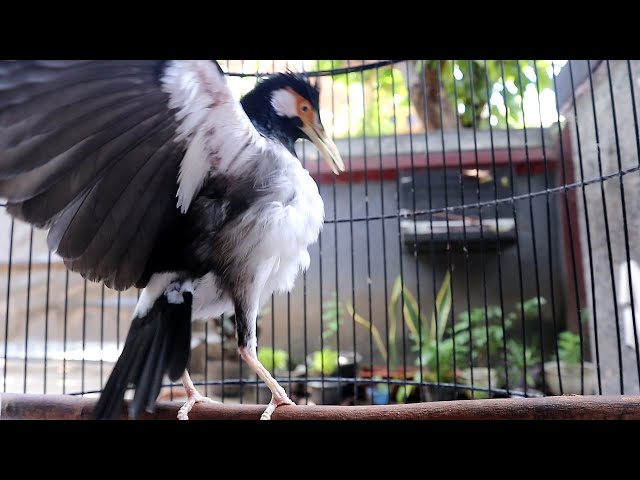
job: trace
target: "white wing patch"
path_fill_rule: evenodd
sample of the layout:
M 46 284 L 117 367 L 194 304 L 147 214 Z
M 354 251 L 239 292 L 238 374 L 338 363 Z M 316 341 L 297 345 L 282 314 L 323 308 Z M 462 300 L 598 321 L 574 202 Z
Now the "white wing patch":
M 196 194 L 203 185 L 206 175 L 210 168 L 210 164 L 208 160 L 207 155 L 203 154 L 204 150 L 203 139 L 203 133 L 200 129 L 192 139 L 185 155 L 181 163 L 179 176 L 178 177 L 177 205 L 182 213 L 186 213 L 191 202 Z
M 239 103 L 234 99 L 224 76 L 210 60 L 174 60 L 166 69 L 162 81 L 164 91 L 170 94 L 169 107 L 176 110 L 175 116 L 179 123 L 176 141 L 187 140 L 187 152 L 181 163 L 180 172 L 178 179 L 177 206 L 185 214 L 207 177 L 217 172 L 226 173 L 238 171 L 247 166 L 247 161 L 264 149 L 265 140 L 256 130 Z

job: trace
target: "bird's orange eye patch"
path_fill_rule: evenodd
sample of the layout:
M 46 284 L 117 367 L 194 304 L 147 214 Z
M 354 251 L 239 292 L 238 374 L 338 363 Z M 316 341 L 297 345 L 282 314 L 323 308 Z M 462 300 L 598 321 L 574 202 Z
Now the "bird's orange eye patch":
M 311 124 L 315 123 L 313 109 L 309 101 L 297 93 L 292 89 L 288 88 L 289 92 L 295 97 L 297 114 L 304 123 Z
M 298 114 L 301 119 L 306 123 L 313 123 L 314 119 L 313 110 L 310 104 L 307 100 L 300 97 L 297 103 L 298 109 Z

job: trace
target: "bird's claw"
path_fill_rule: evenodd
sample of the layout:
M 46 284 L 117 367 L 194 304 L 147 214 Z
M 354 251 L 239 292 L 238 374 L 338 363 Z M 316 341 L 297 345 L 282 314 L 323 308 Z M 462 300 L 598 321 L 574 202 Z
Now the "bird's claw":
M 189 420 L 188 414 L 196 403 L 221 403 L 204 396 L 197 392 L 192 392 L 194 393 L 190 393 L 187 402 L 179 409 L 177 416 L 178 420 Z
M 260 420 L 270 420 L 273 413 L 278 406 L 285 405 L 296 405 L 286 394 L 283 397 L 272 395 L 272 399 L 263 413 L 260 418 Z

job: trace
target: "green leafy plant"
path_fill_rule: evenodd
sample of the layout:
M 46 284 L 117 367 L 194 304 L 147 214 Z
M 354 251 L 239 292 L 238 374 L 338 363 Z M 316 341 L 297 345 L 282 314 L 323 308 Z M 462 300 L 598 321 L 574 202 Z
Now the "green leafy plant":
M 276 370 L 286 370 L 289 366 L 289 358 L 288 354 L 285 350 L 272 348 L 273 347 L 259 347 L 257 350 L 258 359 L 266 369 L 272 372 Z
M 322 350 L 314 351 L 312 354 L 312 360 L 309 367 L 313 375 L 317 375 L 330 376 L 338 370 L 339 353 L 335 350 L 330 348 L 323 348 Z
M 581 340 L 580 334 L 566 330 L 558 333 L 557 338 L 557 351 L 553 354 L 551 359 L 544 363 L 544 378 L 542 382 L 542 387 L 546 393 L 553 395 L 570 394 L 595 394 L 598 386 L 596 366 L 589 359 L 589 350 Z M 587 316 L 581 314 L 580 321 L 584 322 Z M 582 340 L 588 340 L 583 335 Z M 583 325 L 584 330 L 587 325 Z
M 504 365 L 502 364 L 499 371 L 502 382 L 510 388 L 522 387 L 525 383 L 529 387 L 535 387 L 535 381 L 530 371 L 531 367 L 539 364 L 541 360 L 539 350 L 534 344 L 530 345 L 524 345 L 519 341 L 510 338 L 507 342 L 507 366 L 508 378 L 504 373 Z M 508 385 L 505 384 L 508 379 Z
M 563 331 L 558 334 L 558 352 L 559 360 L 569 363 L 580 363 L 582 358 L 582 348 L 579 335 L 569 331 Z
M 388 334 L 389 352 L 378 328 L 356 311 L 351 302 L 337 302 L 335 297 L 323 303 L 323 319 L 325 326 L 323 336 L 326 341 L 337 333 L 345 318 L 354 320 L 356 324 L 366 329 L 371 333 L 373 341 L 382 359 L 390 365 L 389 376 L 396 378 L 400 374 L 395 371 L 399 357 L 397 341 L 397 333 L 399 326 L 405 323 L 413 343 L 412 352 L 425 352 L 424 365 L 435 372 L 438 363 L 435 357 L 437 349 L 436 344 L 443 346 L 440 358 L 444 365 L 453 364 L 449 360 L 449 340 L 443 338 L 450 315 L 451 307 L 451 276 L 448 270 L 437 294 L 435 307 L 429 319 L 419 305 L 414 295 L 403 283 L 401 277 L 396 278 L 392 287 L 388 304 L 389 330 Z M 398 387 L 395 399 L 401 404 L 409 397 L 415 388 L 415 384 Z M 443 367 L 440 374 L 443 379 L 449 379 L 451 372 Z M 416 359 L 416 366 L 421 363 Z
M 325 325 L 323 338 L 328 339 L 335 335 L 345 318 L 353 319 L 355 323 L 365 328 L 371 332 L 374 343 L 384 361 L 388 360 L 392 366 L 397 365 L 399 355 L 397 343 L 397 335 L 398 327 L 404 322 L 408 329 L 410 338 L 414 341 L 436 342 L 441 341 L 449 318 L 451 309 L 450 272 L 447 272 L 436 297 L 436 305 L 429 320 L 419 306 L 415 296 L 403 283 L 401 277 L 397 277 L 392 287 L 388 305 L 389 331 L 389 353 L 378 328 L 357 312 L 351 302 L 337 302 L 335 297 L 323 303 L 323 318 Z
M 325 328 L 322 334 L 323 339 L 327 340 L 336 335 L 343 322 L 343 318 L 353 318 L 356 323 L 371 331 L 375 344 L 383 358 L 386 362 L 388 356 L 386 348 L 382 337 L 377 327 L 356 312 L 351 302 L 338 302 L 334 295 L 332 299 L 323 302 L 323 311 L 322 315 L 325 326 Z
M 389 352 L 377 328 L 356 311 L 350 302 L 336 302 L 335 298 L 324 303 L 323 317 L 326 326 L 323 336 L 327 339 L 336 334 L 344 318 L 351 318 L 359 325 L 370 331 L 381 357 L 393 367 L 398 364 L 398 346 L 396 340 L 398 328 L 404 322 L 412 342 L 411 351 L 416 353 L 415 365 L 421 367 L 418 373 L 413 376 L 412 380 L 449 383 L 461 378 L 461 370 L 468 367 L 486 367 L 490 365 L 496 372 L 495 384 L 505 385 L 508 377 L 509 385 L 519 386 L 526 382 L 530 387 L 536 385 L 529 369 L 541 360 L 535 345 L 523 345 L 520 340 L 510 333 L 521 320 L 523 313 L 525 319 L 536 318 L 547 299 L 535 297 L 514 305 L 514 309 L 505 314 L 499 306 L 478 307 L 458 314 L 456 323 L 450 326 L 451 308 L 451 273 L 447 271 L 436 295 L 434 307 L 429 317 L 426 309 L 420 308 L 415 296 L 403 283 L 399 276 L 393 283 L 389 300 Z M 400 385 L 395 392 L 395 400 L 401 404 L 414 392 L 415 385 Z
M 426 376 L 432 381 L 438 378 L 442 381 L 450 381 L 455 375 L 454 370 L 455 358 L 463 352 L 455 347 L 453 338 L 446 337 L 452 304 L 451 289 L 451 273 L 447 271 L 437 293 L 434 308 L 429 321 L 418 309 L 414 296 L 408 290 L 404 290 L 403 294 L 405 306 L 404 311 L 404 319 L 410 332 L 410 337 L 413 342 L 412 350 L 420 354 L 415 363 L 427 368 L 428 372 Z
M 401 306 L 402 318 L 407 326 L 412 344 L 411 350 L 418 354 L 414 365 L 422 367 L 416 374 L 414 380 L 420 382 L 424 380 L 447 382 L 452 380 L 456 375 L 454 357 L 458 358 L 463 353 L 463 349 L 456 349 L 453 342 L 453 338 L 446 338 L 445 335 L 449 321 L 452 303 L 451 288 L 451 273 L 448 269 L 436 295 L 434 308 L 428 320 L 412 292 L 408 289 L 397 279 L 392 292 L 390 311 L 395 311 Z M 403 385 L 397 390 L 396 401 L 401 404 L 415 391 L 416 385 Z M 394 321 L 391 335 L 395 349 L 395 338 L 396 324 Z
M 458 316 L 459 321 L 455 326 L 456 345 L 462 348 L 467 355 L 462 358 L 462 364 L 475 367 L 486 367 L 490 366 L 496 371 L 498 383 L 504 386 L 508 378 L 509 385 L 520 386 L 526 381 L 527 385 L 532 387 L 536 384 L 528 368 L 540 362 L 540 356 L 535 344 L 523 345 L 519 338 L 509 335 L 523 313 L 525 319 L 535 318 L 546 301 L 544 297 L 534 297 L 523 302 L 515 304 L 515 309 L 503 315 L 502 309 L 498 306 L 479 307 L 462 313 Z
M 476 308 L 458 315 L 458 321 L 454 326 L 457 345 L 465 346 L 465 353 L 471 352 L 471 362 L 475 365 L 488 363 L 487 359 L 502 349 L 504 344 L 504 331 L 510 329 L 515 317 L 512 312 L 504 318 L 504 330 L 502 323 L 502 309 L 497 306 L 487 306 L 487 308 L 482 307 Z M 465 364 L 469 362 L 469 356 L 467 355 Z

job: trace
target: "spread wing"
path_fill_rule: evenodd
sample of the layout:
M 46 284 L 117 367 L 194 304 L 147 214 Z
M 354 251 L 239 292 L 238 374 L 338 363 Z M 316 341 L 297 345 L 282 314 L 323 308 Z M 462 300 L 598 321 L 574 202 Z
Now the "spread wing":
M 104 281 L 110 288 L 125 289 L 139 281 L 154 246 L 162 234 L 171 230 L 186 211 L 208 175 L 218 170 L 223 172 L 250 159 L 261 146 L 262 139 L 228 88 L 222 71 L 215 62 L 203 60 L 127 60 L 75 61 L 0 61 L 0 198 L 5 198 L 9 214 L 42 228 L 49 228 L 48 246 L 63 258 L 67 266 L 92 281 Z

